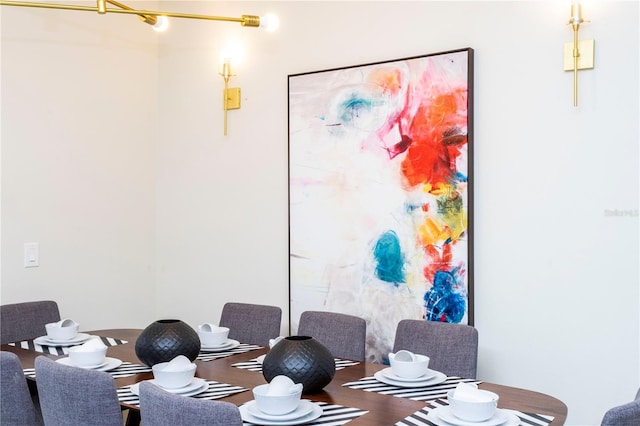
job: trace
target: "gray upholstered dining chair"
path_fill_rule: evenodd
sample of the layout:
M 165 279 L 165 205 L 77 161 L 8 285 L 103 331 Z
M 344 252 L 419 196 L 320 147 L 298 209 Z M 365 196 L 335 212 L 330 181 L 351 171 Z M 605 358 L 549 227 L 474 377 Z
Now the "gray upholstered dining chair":
M 0 421 L 3 426 L 39 426 L 43 425 L 42 418 L 38 408 L 34 403 L 28 387 L 19 358 L 14 353 L 6 351 L 0 351 Z
M 270 339 L 280 336 L 280 332 L 282 311 L 279 307 L 263 305 L 229 302 L 224 305 L 218 326 L 230 328 L 228 337 L 243 343 L 254 344 L 267 347 Z
M 602 421 L 601 426 L 636 426 L 640 425 L 640 388 L 636 394 L 635 400 L 631 402 L 611 408 L 605 414 Z
M 45 324 L 61 320 L 57 303 L 54 301 L 45 300 L 43 301 L 37 301 L 0 305 L 0 344 L 4 344 L 24 340 L 33 339 L 46 334 Z
M 406 350 L 425 355 L 430 357 L 429 368 L 439 371 L 449 376 L 456 376 L 464 378 L 476 378 L 478 345 L 478 332 L 473 326 L 423 320 L 401 320 L 397 325 L 393 351 Z
M 139 387 L 140 397 L 140 413 L 143 426 L 239 426 L 243 424 L 240 412 L 237 406 L 228 402 L 204 400 L 172 394 L 149 382 L 142 382 Z
M 356 316 L 333 312 L 315 311 L 305 311 L 301 314 L 297 334 L 304 336 L 311 336 L 327 347 L 335 357 L 361 361 L 365 361 L 366 335 L 366 321 L 362 318 Z
M 113 377 L 108 373 L 95 370 L 89 370 L 63 365 L 43 356 L 38 356 L 35 361 L 36 379 L 43 419 L 46 426 L 90 425 L 95 426 L 122 426 L 123 418 Z

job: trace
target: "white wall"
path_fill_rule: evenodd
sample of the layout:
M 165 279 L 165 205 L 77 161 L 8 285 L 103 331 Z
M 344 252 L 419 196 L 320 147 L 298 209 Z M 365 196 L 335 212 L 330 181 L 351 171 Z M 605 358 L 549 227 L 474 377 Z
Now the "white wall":
M 193 324 L 218 319 L 223 302 L 233 300 L 281 305 L 288 316 L 287 125 L 287 75 L 467 47 L 475 48 L 475 324 L 480 334 L 479 376 L 484 380 L 537 390 L 562 399 L 569 407 L 568 425 L 597 425 L 608 407 L 630 401 L 640 384 L 639 216 L 607 216 L 607 210 L 638 212 L 639 12 L 638 2 L 585 2 L 585 16 L 593 22 L 582 27 L 583 38 L 596 38 L 596 70 L 580 72 L 580 107 L 572 107 L 572 75 L 562 71 L 561 46 L 573 36 L 567 26 L 570 2 L 160 2 L 163 9 L 220 15 L 278 13 L 282 22 L 279 32 L 271 34 L 233 24 L 173 19 L 169 33 L 151 36 L 144 26 L 118 20 L 118 33 L 123 43 L 146 43 L 158 37 L 158 101 L 141 95 L 157 80 L 147 64 L 126 67 L 127 77 L 109 74 L 109 89 L 136 106 L 138 120 L 117 116 L 118 127 L 129 127 L 113 152 L 95 145 L 84 157 L 70 155 L 87 141 L 86 132 L 114 143 L 114 137 L 96 135 L 97 119 L 82 124 L 85 135 L 56 136 L 56 155 L 74 159 L 59 171 L 55 157 L 36 158 L 28 153 L 42 150 L 44 131 L 13 123 L 7 130 L 8 106 L 22 121 L 26 115 L 55 124 L 33 101 L 21 109 L 18 95 L 7 96 L 7 86 L 24 85 L 26 71 L 54 65 L 66 71 L 67 85 L 39 87 L 38 96 L 51 104 L 62 100 L 67 115 L 56 119 L 73 130 L 70 117 L 87 111 L 76 99 L 87 91 L 68 83 L 92 73 L 92 68 L 34 57 L 7 64 L 6 45 L 58 57 L 67 47 L 55 45 L 42 22 L 51 11 L 23 17 L 22 25 L 10 25 L 2 12 L 2 149 L 2 301 L 50 297 L 59 299 L 65 312 L 97 327 L 140 326 L 157 318 L 175 316 Z M 233 39 L 244 45 L 246 56 L 231 84 L 242 87 L 242 110 L 229 112 L 229 136 L 223 138 L 218 54 Z M 21 269 L 21 243 L 34 240 L 62 246 L 54 271 Z M 91 175 L 91 189 L 122 214 L 114 217 L 98 205 L 68 201 L 59 212 L 51 207 L 72 192 L 85 196 L 74 185 Z M 80 299 L 92 299 L 76 288 L 98 284 L 122 305 L 79 305 Z M 119 175 L 125 151 L 137 167 L 136 174 L 130 169 L 114 189 L 82 169 Z M 74 37 L 74 27 L 84 22 L 66 13 L 64 40 L 80 51 L 88 36 Z M 111 38 L 103 38 L 101 48 L 125 62 L 155 60 L 132 55 L 130 49 L 110 50 Z M 127 263 L 116 280 L 109 257 L 90 254 L 97 248 L 112 253 L 115 262 Z M 60 181 L 42 178 L 42 171 L 58 170 Z M 67 239 L 68 232 L 49 232 L 76 226 L 84 230 Z M 31 28 L 39 26 L 42 39 L 30 40 Z M 85 260 L 81 277 L 73 260 L 79 256 Z M 35 164 L 39 173 L 27 176 L 23 166 Z M 54 293 L 49 287 L 52 277 L 64 290 Z M 88 210 L 81 218 L 71 215 L 78 206 Z M 92 61 L 104 60 L 104 53 L 92 52 Z M 141 256 L 151 272 L 141 274 Z M 143 234 L 132 231 L 144 223 Z M 113 27 L 100 23 L 101 32 Z M 114 232 L 121 224 L 128 232 Z M 123 291 L 138 293 L 123 298 Z M 143 311 L 131 312 L 138 303 Z
M 154 273 L 155 145 L 157 137 L 157 46 L 155 34 L 131 16 L 102 17 L 91 13 L 2 7 L 2 18 L 2 303 L 41 299 L 56 299 L 63 315 L 77 319 L 83 329 L 146 326 L 154 315 Z M 40 267 L 23 268 L 23 245 L 27 242 L 39 242 Z

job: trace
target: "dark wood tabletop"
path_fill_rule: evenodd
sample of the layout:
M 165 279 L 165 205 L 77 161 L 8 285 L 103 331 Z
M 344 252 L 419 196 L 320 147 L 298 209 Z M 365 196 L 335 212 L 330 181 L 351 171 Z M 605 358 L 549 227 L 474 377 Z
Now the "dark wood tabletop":
M 342 385 L 371 375 L 387 366 L 367 362 L 337 370 L 332 381 L 320 392 L 302 395 L 307 399 L 337 404 L 370 411 L 368 413 L 351 421 L 348 425 L 392 425 L 424 407 L 427 403 L 404 398 L 391 396 L 349 388 Z M 196 376 L 202 378 L 244 387 L 250 390 L 219 399 L 239 405 L 254 399 L 250 389 L 266 382 L 261 373 L 231 366 L 236 363 L 250 360 L 268 351 L 264 348 L 209 361 L 195 361 L 197 365 Z M 555 416 L 551 426 L 564 425 L 567 414 L 567 407 L 563 402 L 551 396 L 539 392 L 491 383 L 483 382 L 478 387 L 493 391 L 499 395 L 499 407 L 527 412 Z M 135 353 L 135 342 L 142 329 L 111 329 L 86 332 L 91 334 L 125 340 L 126 344 L 109 347 L 106 356 L 141 364 Z M 38 352 L 16 348 L 8 345 L 2 345 L 1 349 L 17 353 L 24 369 L 33 367 L 35 358 L 44 354 Z M 152 373 L 144 373 L 116 379 L 116 386 L 120 387 L 153 378 Z M 55 359 L 60 357 L 52 355 L 44 355 Z M 129 406 L 134 410 L 139 409 L 134 406 Z

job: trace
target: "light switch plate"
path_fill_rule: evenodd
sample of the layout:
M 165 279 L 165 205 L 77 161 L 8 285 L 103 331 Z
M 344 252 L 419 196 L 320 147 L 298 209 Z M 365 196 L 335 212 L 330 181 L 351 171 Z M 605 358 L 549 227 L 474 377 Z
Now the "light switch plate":
M 39 243 L 35 242 L 33 243 L 24 243 L 24 268 L 33 267 L 39 267 Z

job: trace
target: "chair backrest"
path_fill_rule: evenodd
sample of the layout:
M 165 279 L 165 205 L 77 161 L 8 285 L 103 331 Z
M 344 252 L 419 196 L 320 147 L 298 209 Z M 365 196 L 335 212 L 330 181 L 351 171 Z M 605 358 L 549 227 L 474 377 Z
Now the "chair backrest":
M 12 304 L 0 305 L 0 344 L 3 344 L 25 340 L 33 339 L 46 334 L 45 324 L 61 320 L 57 303 L 54 301 L 34 301 Z
M 362 318 L 355 316 L 340 313 L 317 311 L 305 311 L 301 314 L 297 334 L 305 336 L 311 336 L 327 347 L 335 357 L 360 361 L 364 361 L 365 357 L 366 337 L 366 321 Z
M 38 356 L 35 361 L 36 379 L 42 414 L 46 426 L 88 425 L 97 426 L 122 426 L 123 419 L 114 380 L 109 373 L 93 370 L 89 370 L 63 365 L 43 356 Z
M 230 329 L 228 337 L 241 342 L 263 346 L 268 346 L 269 340 L 280 335 L 281 320 L 282 312 L 279 307 L 272 306 L 229 302 L 224 305 L 221 315 L 219 325 Z
M 475 328 L 468 325 L 422 320 L 401 320 L 397 325 L 393 351 L 406 350 L 425 355 L 430 357 L 429 368 L 439 371 L 450 376 L 457 376 L 465 378 L 476 378 L 478 343 L 478 334 Z
M 149 382 L 142 382 L 139 387 L 140 399 L 140 412 L 143 425 L 156 426 L 239 426 L 243 424 L 240 412 L 236 405 L 227 402 L 206 400 L 185 397 L 169 393 Z
M 13 353 L 5 351 L 0 351 L 0 392 L 1 396 L 0 401 L 0 421 L 3 426 L 22 426 L 43 425 L 41 415 L 34 405 L 22 368 L 19 358 Z
M 634 401 L 609 409 L 605 414 L 602 421 L 601 426 L 636 426 L 640 425 L 640 388 L 637 393 Z

